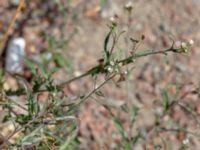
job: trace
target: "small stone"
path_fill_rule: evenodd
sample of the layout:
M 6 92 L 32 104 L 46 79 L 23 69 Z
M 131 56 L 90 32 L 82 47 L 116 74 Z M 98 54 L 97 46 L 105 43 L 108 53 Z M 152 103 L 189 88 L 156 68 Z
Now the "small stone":
M 20 2 L 20 0 L 10 0 L 10 3 L 15 6 L 18 6 Z
M 8 47 L 6 57 L 6 71 L 10 73 L 22 73 L 23 69 L 23 61 L 25 54 L 25 43 L 26 45 L 24 38 L 18 37 L 20 38 L 15 38 L 10 41 Z

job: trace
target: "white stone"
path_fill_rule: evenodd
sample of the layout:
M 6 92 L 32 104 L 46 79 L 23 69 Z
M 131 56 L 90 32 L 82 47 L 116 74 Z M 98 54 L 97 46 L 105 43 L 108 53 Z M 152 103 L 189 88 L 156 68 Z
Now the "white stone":
M 20 38 L 15 38 L 10 41 L 8 47 L 6 54 L 6 62 L 5 67 L 7 72 L 12 73 L 21 73 L 23 70 L 23 61 L 25 53 L 25 42 L 24 38 L 18 37 Z

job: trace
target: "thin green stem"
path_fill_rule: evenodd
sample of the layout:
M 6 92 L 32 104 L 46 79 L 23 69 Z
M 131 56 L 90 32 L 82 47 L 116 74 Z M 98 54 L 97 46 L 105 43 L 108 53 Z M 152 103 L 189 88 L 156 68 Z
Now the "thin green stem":
M 178 49 L 174 49 L 172 46 L 171 48 L 164 50 L 157 51 L 151 50 L 139 53 L 137 53 L 126 58 L 118 61 L 115 63 L 122 63 L 123 66 L 134 62 L 134 60 L 139 58 L 151 55 L 162 54 L 167 55 L 168 52 L 178 52 Z M 81 75 L 73 78 L 67 81 L 55 86 L 58 89 L 62 89 L 64 86 L 69 84 L 75 81 L 90 75 L 98 74 L 107 72 L 105 68 L 109 65 L 109 62 L 104 64 L 99 64 L 92 68 L 87 71 Z M 26 95 L 26 93 L 25 91 L 20 89 L 21 90 L 13 91 L 7 91 L 6 94 L 7 96 L 11 96 L 18 95 L 18 96 L 22 95 Z M 34 91 L 34 93 L 36 93 L 45 92 L 49 90 L 47 89 L 41 89 L 37 91 Z

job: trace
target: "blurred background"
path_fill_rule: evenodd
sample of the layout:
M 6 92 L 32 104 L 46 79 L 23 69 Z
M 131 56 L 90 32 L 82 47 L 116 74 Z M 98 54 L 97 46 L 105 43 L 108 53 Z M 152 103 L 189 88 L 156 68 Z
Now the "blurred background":
M 97 64 L 103 53 L 103 45 L 105 37 L 109 30 L 108 26 L 111 17 L 116 16 L 120 30 L 128 31 L 120 39 L 117 45 L 117 49 L 124 49 L 123 55 L 128 54 L 132 43 L 126 40 L 131 37 L 138 40 L 143 34 L 145 37 L 137 51 L 150 50 L 161 50 L 169 48 L 173 42 L 187 42 L 193 39 L 194 45 L 187 54 L 170 54 L 166 56 L 156 55 L 139 59 L 135 62 L 133 70 L 127 78 L 128 82 L 123 82 L 118 85 L 108 84 L 102 90 L 106 98 L 92 97 L 85 102 L 79 109 L 76 114 L 79 120 L 78 144 L 77 149 L 116 149 L 121 147 L 121 137 L 107 111 L 101 104 L 107 104 L 112 107 L 116 107 L 113 111 L 120 119 L 127 132 L 136 135 L 138 131 L 141 131 L 142 136 L 135 145 L 135 150 L 152 149 L 179 149 L 187 138 L 189 141 L 186 147 L 191 150 L 197 150 L 200 146 L 200 138 L 183 132 L 177 132 L 165 131 L 157 133 L 155 130 L 157 116 L 162 110 L 162 103 L 163 89 L 168 91 L 172 95 L 176 93 L 177 87 L 179 88 L 179 94 L 183 95 L 188 92 L 181 100 L 185 106 L 192 109 L 198 118 L 200 113 L 200 100 L 198 94 L 191 94 L 190 91 L 199 88 L 200 82 L 200 53 L 199 49 L 200 43 L 200 0 L 136 0 L 132 1 L 120 0 L 36 0 L 32 1 L 28 1 L 26 6 L 19 15 L 3 46 L 0 50 L 1 57 L 0 62 L 0 70 L 6 73 L 5 77 L 6 79 L 3 88 L 7 90 L 10 89 L 14 90 L 18 88 L 18 81 L 10 75 L 14 73 L 20 74 L 28 83 L 30 81 L 31 75 L 30 71 L 24 63 L 18 63 L 20 69 L 16 72 L 9 68 L 6 59 L 10 60 L 9 53 L 10 46 L 15 39 L 22 39 L 22 50 L 19 55 L 30 59 L 37 64 L 42 64 L 50 70 L 57 70 L 53 75 L 56 85 L 73 77 L 81 74 Z M 197 127 L 197 120 L 185 110 L 177 106 L 166 115 L 160 118 L 159 124 L 163 129 L 169 127 L 175 128 L 179 127 L 187 129 L 195 133 L 199 133 L 200 128 Z M 14 15 L 19 4 L 19 0 L 9 0 L 7 1 L 0 1 L 0 38 L 2 39 Z M 93 85 L 93 78 L 87 77 L 72 83 L 68 87 L 68 96 L 72 98 L 83 93 L 88 93 L 91 89 Z M 129 128 L 130 122 L 130 114 L 123 111 L 117 106 L 127 104 L 138 109 L 137 115 L 133 128 Z M 128 2 L 133 3 L 133 11 L 129 15 L 125 8 Z M 8 132 L 8 126 L 6 127 L 1 124 L 1 132 Z

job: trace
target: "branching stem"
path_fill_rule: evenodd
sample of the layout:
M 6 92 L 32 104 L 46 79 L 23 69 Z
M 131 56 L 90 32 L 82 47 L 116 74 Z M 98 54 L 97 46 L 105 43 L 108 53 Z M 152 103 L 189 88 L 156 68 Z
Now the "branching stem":
M 116 62 L 117 64 L 122 63 L 123 66 L 127 65 L 134 62 L 134 60 L 139 58 L 142 57 L 153 55 L 160 54 L 167 55 L 167 53 L 172 52 L 177 53 L 179 49 L 176 49 L 172 47 L 171 48 L 164 50 L 156 51 L 152 50 L 146 51 L 139 53 L 134 54 L 136 55 L 132 55 L 124 59 L 120 60 Z M 87 71 L 81 75 L 73 78 L 64 82 L 60 84 L 55 86 L 58 89 L 62 89 L 64 86 L 69 84 L 75 81 L 90 75 L 98 74 L 102 73 L 106 73 L 106 68 L 109 64 L 109 62 L 104 64 L 99 64 L 92 68 Z M 26 95 L 26 92 L 24 91 L 7 91 L 6 94 L 8 96 L 12 96 L 16 95 L 18 96 L 22 95 Z M 34 93 L 37 93 L 49 91 L 46 89 L 41 89 L 37 91 L 34 91 Z

